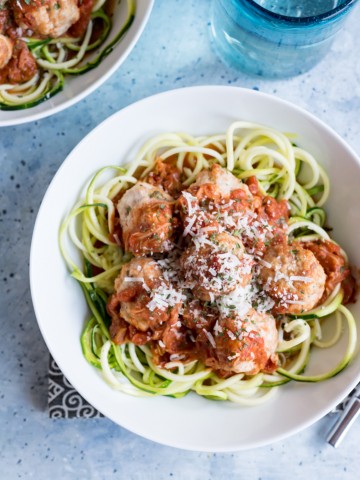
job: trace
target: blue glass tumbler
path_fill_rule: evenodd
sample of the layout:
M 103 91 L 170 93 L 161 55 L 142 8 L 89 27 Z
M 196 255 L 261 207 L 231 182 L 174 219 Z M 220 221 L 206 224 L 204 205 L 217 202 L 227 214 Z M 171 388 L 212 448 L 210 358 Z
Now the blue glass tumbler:
M 214 46 L 219 56 L 225 63 L 248 73 L 271 78 L 289 77 L 306 72 L 319 62 L 329 50 L 332 42 L 337 33 L 342 27 L 347 15 L 358 0 L 212 0 L 211 30 L 214 41 Z

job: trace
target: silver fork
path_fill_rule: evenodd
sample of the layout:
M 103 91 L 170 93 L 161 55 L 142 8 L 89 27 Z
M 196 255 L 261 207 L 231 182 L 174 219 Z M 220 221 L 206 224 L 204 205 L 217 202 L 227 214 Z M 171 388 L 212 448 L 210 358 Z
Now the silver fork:
M 339 416 L 335 423 L 328 434 L 327 438 L 327 442 L 331 444 L 333 447 L 337 448 L 348 432 L 350 428 L 355 421 L 357 417 L 360 413 L 360 384 L 358 384 L 352 392 L 348 396 L 335 410 L 335 412 L 339 412 Z

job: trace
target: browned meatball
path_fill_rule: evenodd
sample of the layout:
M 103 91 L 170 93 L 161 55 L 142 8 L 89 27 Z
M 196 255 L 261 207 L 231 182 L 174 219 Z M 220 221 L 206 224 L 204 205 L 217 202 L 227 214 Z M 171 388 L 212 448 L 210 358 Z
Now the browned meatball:
M 9 38 L 1 34 L 0 35 L 0 69 L 4 68 L 8 63 L 12 56 L 13 50 L 13 41 Z
M 163 309 L 162 303 L 154 301 L 152 295 L 160 290 L 169 288 L 169 284 L 163 277 L 162 271 L 158 264 L 153 259 L 142 257 L 144 258 L 133 258 L 129 263 L 124 265 L 114 284 L 114 293 L 110 298 L 108 304 L 108 310 L 111 316 L 115 317 L 119 316 L 142 332 L 159 330 L 170 317 L 173 309 L 169 309 L 167 304 Z
M 119 318 L 125 321 L 139 332 L 146 333 L 148 340 L 152 339 L 156 340 L 160 338 L 163 331 L 169 321 L 173 322 L 177 319 L 182 300 L 182 292 L 175 290 L 173 286 L 163 277 L 163 273 L 157 262 L 149 258 L 142 257 L 140 258 L 133 258 L 130 262 L 123 266 L 119 275 L 114 284 L 114 292 L 109 299 L 107 306 L 108 311 L 114 323 L 118 321 Z
M 197 299 L 193 299 L 184 305 L 182 313 L 182 323 L 188 328 L 196 332 L 204 328 L 207 330 L 211 330 L 219 316 L 219 312 L 216 308 L 209 306 Z
M 253 197 L 247 185 L 244 184 L 231 173 L 217 164 L 213 164 L 211 169 L 200 172 L 197 179 L 179 198 L 177 204 L 184 226 L 186 234 L 197 234 L 199 230 L 204 227 L 209 228 L 214 222 L 230 233 L 243 229 L 244 221 L 247 226 L 248 218 L 252 218 L 254 209 Z
M 303 248 L 299 243 L 294 243 L 288 246 L 285 242 L 270 247 L 265 253 L 261 263 L 260 280 L 264 289 L 275 302 L 274 312 L 280 314 L 288 313 L 293 314 L 299 314 L 310 310 L 317 305 L 323 294 L 326 278 L 324 270 L 312 252 Z
M 155 186 L 160 186 L 175 199 L 178 198 L 182 189 L 181 176 L 181 172 L 177 167 L 162 161 L 159 157 L 156 161 L 153 169 L 144 180 L 148 183 Z
M 197 340 L 207 343 L 205 364 L 217 371 L 221 376 L 228 376 L 232 374 L 241 373 L 253 375 L 261 371 L 272 371 L 276 368 L 277 362 L 276 350 L 278 338 L 275 319 L 271 315 L 257 312 L 252 308 L 245 317 L 229 317 L 218 321 L 211 334 L 204 332 L 203 337 Z
M 229 196 L 232 192 L 236 190 L 241 189 L 249 193 L 248 187 L 240 180 L 235 177 L 231 172 L 217 164 L 213 164 L 209 170 L 203 170 L 199 173 L 193 186 L 199 186 L 203 185 L 208 184 L 216 185 L 219 189 L 219 193 L 224 196 Z
M 23 83 L 31 80 L 38 70 L 37 64 L 33 56 L 24 41 L 20 40 L 16 40 L 13 50 L 11 59 L 9 60 L 7 64 L 0 72 L 0 84 L 8 83 L 17 84 Z
M 79 19 L 77 22 L 73 24 L 67 33 L 74 37 L 81 38 L 85 33 L 87 29 L 88 24 L 91 18 L 91 14 L 94 6 L 95 0 L 78 0 L 78 6 L 80 14 Z
M 64 34 L 69 29 L 71 25 L 78 21 L 80 14 L 77 4 L 77 0 L 31 0 L 31 2 L 24 0 L 16 0 L 11 2 L 16 23 L 22 28 L 27 31 L 31 30 L 34 34 L 45 37 L 57 38 Z
M 175 232 L 176 220 L 173 215 L 174 211 L 174 205 L 172 197 L 165 192 L 162 188 L 156 187 L 144 182 L 139 182 L 128 190 L 119 201 L 117 207 L 119 213 L 121 226 L 123 234 L 123 242 L 125 246 L 125 250 L 131 252 L 135 255 L 144 255 L 170 251 L 174 245 L 172 240 Z
M 10 9 L 6 0 L 0 0 L 0 32 L 1 34 L 5 34 L 7 29 L 9 25 L 10 17 Z
M 351 271 L 341 251 L 341 248 L 332 241 L 324 240 L 317 240 L 319 241 L 308 242 L 304 242 L 304 248 L 311 251 L 324 269 L 326 276 L 325 288 L 321 303 L 326 300 L 339 283 L 343 283 L 342 287 L 344 291 L 344 296 L 343 303 L 345 304 L 353 298 L 356 288 L 356 282 L 351 276 Z
M 192 288 L 195 296 L 201 300 L 212 301 L 218 296 L 227 294 L 234 290 L 237 286 L 244 286 L 250 282 L 251 276 L 251 265 L 250 261 L 246 255 L 245 250 L 240 240 L 225 232 L 220 233 L 215 233 L 209 236 L 195 237 L 191 245 L 185 250 L 180 259 L 180 263 L 182 268 L 185 279 L 188 283 L 189 288 Z

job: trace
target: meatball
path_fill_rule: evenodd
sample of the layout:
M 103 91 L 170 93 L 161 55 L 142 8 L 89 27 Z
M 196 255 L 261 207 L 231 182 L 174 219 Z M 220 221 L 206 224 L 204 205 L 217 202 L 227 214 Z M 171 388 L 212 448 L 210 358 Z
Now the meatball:
M 107 307 L 109 313 L 113 320 L 120 317 L 141 332 L 151 332 L 150 337 L 154 339 L 153 332 L 161 332 L 168 320 L 178 316 L 178 306 L 169 303 L 163 308 L 163 301 L 157 302 L 153 300 L 155 294 L 163 289 L 171 293 L 171 287 L 167 281 L 163 278 L 162 271 L 158 264 L 151 258 L 133 258 L 129 263 L 124 265 L 114 284 L 114 294 L 110 297 Z
M 112 317 L 110 328 L 109 328 L 111 339 L 114 343 L 118 345 L 130 342 L 134 343 L 136 345 L 144 345 L 148 343 L 153 337 L 153 333 L 149 330 L 145 332 L 140 331 L 135 327 L 124 320 L 124 319 L 117 315 Z
M 203 232 L 218 232 L 220 229 L 220 225 L 215 216 L 200 207 L 198 199 L 189 192 L 191 191 L 183 191 L 176 204 L 176 210 L 179 214 L 183 225 L 183 236 L 186 237 L 190 236 L 191 237 Z
M 12 40 L 5 36 L 1 34 L 0 35 L 0 69 L 4 68 L 7 65 L 10 60 L 12 56 L 13 50 L 13 44 Z
M 25 0 L 17 0 L 11 2 L 16 23 L 25 30 L 30 30 L 39 36 L 55 38 L 59 37 L 65 33 L 70 27 L 73 24 L 79 20 L 80 14 L 77 0 L 33 0 L 29 2 Z
M 209 236 L 194 237 L 193 241 L 180 258 L 180 264 L 188 287 L 193 289 L 194 295 L 198 298 L 205 301 L 213 301 L 216 297 L 227 294 L 234 290 L 237 286 L 244 286 L 250 282 L 251 276 L 251 262 L 249 258 L 245 253 L 244 247 L 239 239 L 225 232 L 220 233 L 214 233 Z
M 207 305 L 197 299 L 193 299 L 184 305 L 182 313 L 182 323 L 188 328 L 192 330 L 197 331 L 204 328 L 207 330 L 211 330 L 213 327 L 219 315 L 219 311 L 215 308 Z
M 91 14 L 94 6 L 95 0 L 78 0 L 79 16 L 79 20 L 73 24 L 67 33 L 74 37 L 81 38 L 85 34 L 88 25 L 91 18 Z
M 299 243 L 295 243 L 288 245 L 285 243 L 280 243 L 269 248 L 265 253 L 261 262 L 261 266 L 259 279 L 264 289 L 275 302 L 274 312 L 278 314 L 299 314 L 310 310 L 317 305 L 324 292 L 326 277 L 324 270 L 312 252 L 303 248 Z
M 176 224 L 176 220 L 173 215 L 174 211 L 174 205 L 173 198 L 162 189 L 148 184 L 144 182 L 139 182 L 127 191 L 117 204 L 123 236 L 123 241 L 126 251 L 131 252 L 135 255 L 143 255 L 155 253 L 162 253 L 171 250 L 174 246 L 172 240 L 174 235 Z
M 10 10 L 8 6 L 5 4 L 7 4 L 7 0 L 0 0 L 0 34 L 5 34 L 9 25 L 10 15 Z
M 353 296 L 356 285 L 354 280 L 351 276 L 351 272 L 349 267 L 346 263 L 345 259 L 341 252 L 341 248 L 332 241 L 323 240 L 312 242 L 304 242 L 304 248 L 311 251 L 324 269 L 326 276 L 325 288 L 321 303 L 325 301 L 338 284 L 347 280 L 349 280 L 342 285 L 345 291 L 344 300 L 345 305 Z
M 247 189 L 246 185 L 245 185 L 230 172 L 224 168 L 217 164 L 213 164 L 209 170 L 204 170 L 200 172 L 193 186 L 200 186 L 206 184 L 211 184 L 216 185 L 219 189 L 220 193 L 224 196 L 228 196 L 233 191 L 239 189 Z
M 160 159 L 157 159 L 155 163 L 154 169 L 150 172 L 144 181 L 152 185 L 156 186 L 160 186 L 168 193 L 174 198 L 178 198 L 180 194 L 182 189 L 181 176 L 181 172 L 177 167 L 170 164 L 164 162 Z
M 242 227 L 245 218 L 249 215 L 251 216 L 254 209 L 253 201 L 253 197 L 249 190 L 249 188 L 228 171 L 216 164 L 214 164 L 211 169 L 200 172 L 197 179 L 181 196 L 178 201 L 178 207 L 180 212 L 185 226 L 193 224 L 193 217 L 200 218 L 204 218 L 207 222 L 214 220 L 220 224 L 222 228 L 230 232 L 237 230 Z M 197 221 L 194 226 L 197 227 Z
M 25 42 L 21 40 L 17 40 L 14 46 L 12 56 L 7 64 L 0 72 L 0 84 L 5 83 L 18 84 L 26 82 L 33 78 L 38 69 L 36 61 L 27 46 Z
M 229 317 L 219 320 L 213 329 L 213 333 L 203 332 L 202 338 L 197 337 L 201 347 L 205 344 L 205 364 L 217 371 L 220 376 L 229 376 L 233 374 L 242 373 L 249 375 L 254 375 L 261 371 L 270 372 L 275 370 L 277 365 L 277 359 L 276 350 L 278 338 L 278 334 L 274 317 L 268 314 L 257 312 L 252 308 L 245 317 Z
M 254 215 L 250 215 L 246 220 L 245 224 L 240 226 L 241 238 L 246 248 L 249 252 L 258 256 L 262 256 L 267 246 L 271 243 L 280 243 L 287 239 L 287 224 L 289 216 L 289 205 L 287 200 L 278 200 L 270 196 L 261 194 L 259 182 L 255 176 L 251 176 L 245 181 L 253 197 Z
M 207 199 L 210 200 L 218 201 L 218 205 L 221 211 L 233 213 L 240 210 L 236 204 L 236 203 L 240 203 L 244 210 L 251 208 L 252 195 L 247 185 L 237 178 L 230 172 L 217 164 L 213 164 L 210 170 L 204 170 L 200 172 L 194 184 L 191 185 L 190 189 L 197 193 L 197 198 L 205 203 Z M 212 205 L 208 206 L 211 210 Z
M 166 353 L 171 355 L 168 360 L 183 360 L 189 356 L 187 355 L 194 350 L 195 344 L 189 337 L 188 332 L 184 325 L 174 316 L 171 320 L 167 322 L 160 341 L 156 345 L 156 349 L 158 353 Z M 158 359 L 153 359 L 158 363 L 163 363 L 165 359 L 159 356 Z

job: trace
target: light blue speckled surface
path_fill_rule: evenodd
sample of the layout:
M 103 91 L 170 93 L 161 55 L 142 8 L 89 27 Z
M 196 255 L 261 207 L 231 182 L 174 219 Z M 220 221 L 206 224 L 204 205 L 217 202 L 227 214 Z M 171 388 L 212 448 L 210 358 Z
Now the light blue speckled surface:
M 32 231 L 36 213 L 49 182 L 63 160 L 82 137 L 113 112 L 139 99 L 164 90 L 199 84 L 229 84 L 258 89 L 291 101 L 307 109 L 329 124 L 360 153 L 360 64 L 359 9 L 354 12 L 327 58 L 308 74 L 284 81 L 270 81 L 249 77 L 223 66 L 211 51 L 208 36 L 209 0 L 156 0 L 155 7 L 145 31 L 135 49 L 115 75 L 100 89 L 85 100 L 68 110 L 50 118 L 24 125 L 0 130 L 0 198 L 1 298 L 2 340 L 0 344 L 0 478 L 8 480 L 20 478 L 51 479 L 176 479 L 237 479 L 276 480 L 290 477 L 294 480 L 314 477 L 315 471 L 317 478 L 358 479 L 360 444 L 360 420 L 356 423 L 338 451 L 327 445 L 324 439 L 333 419 L 329 416 L 296 436 L 270 446 L 247 452 L 230 454 L 213 454 L 184 452 L 152 443 L 122 429 L 105 419 L 91 420 L 49 420 L 47 412 L 47 384 L 48 352 L 38 329 L 31 303 L 28 276 L 28 258 Z

